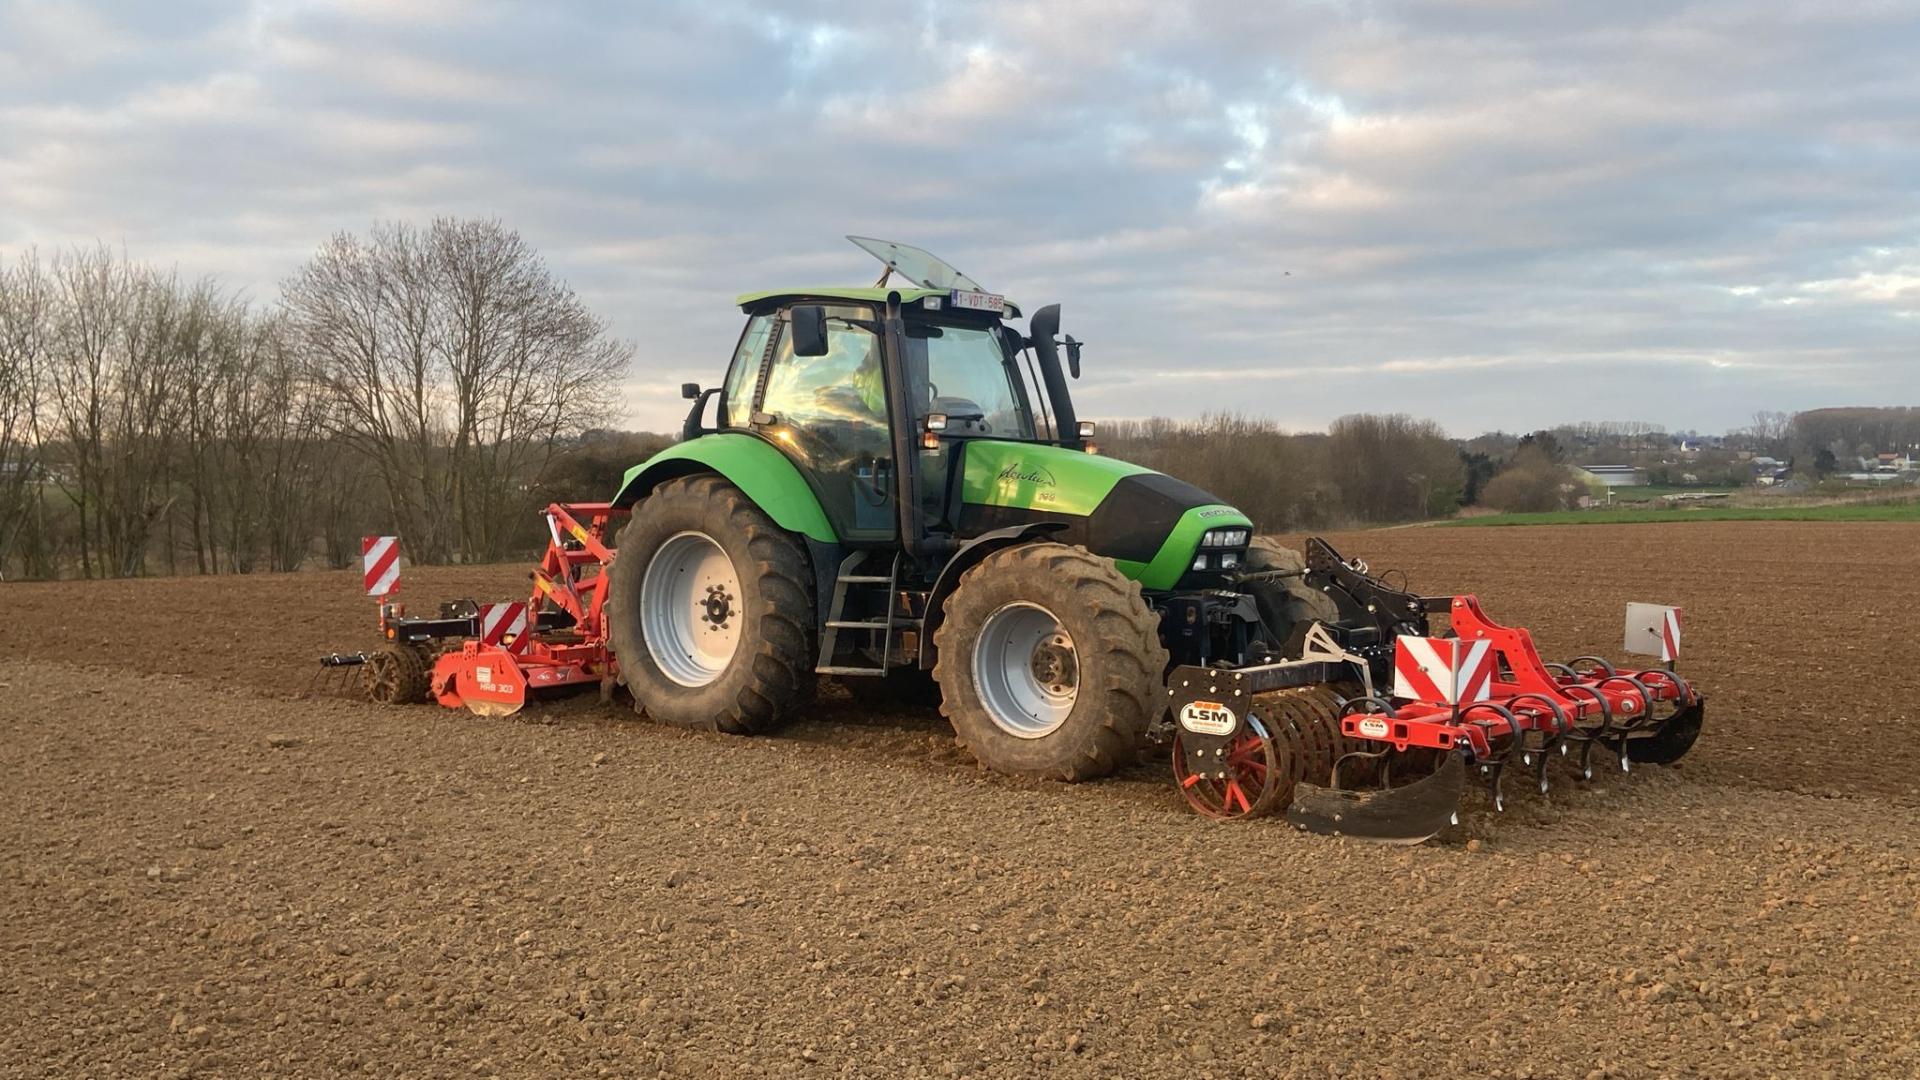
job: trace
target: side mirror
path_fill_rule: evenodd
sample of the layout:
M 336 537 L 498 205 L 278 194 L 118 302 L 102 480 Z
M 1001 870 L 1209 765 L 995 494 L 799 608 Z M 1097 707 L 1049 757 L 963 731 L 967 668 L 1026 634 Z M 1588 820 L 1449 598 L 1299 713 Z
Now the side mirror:
M 827 355 L 828 347 L 824 306 L 818 305 L 800 305 L 789 309 L 790 329 L 793 336 L 793 351 L 796 356 L 815 357 Z
M 695 400 L 699 398 L 701 391 L 699 384 L 691 382 L 681 384 L 680 391 L 682 398 L 686 400 Z
M 1080 364 L 1082 343 L 1078 341 L 1070 334 L 1065 336 L 1065 348 L 1069 371 L 1073 378 L 1078 379 L 1082 373 Z

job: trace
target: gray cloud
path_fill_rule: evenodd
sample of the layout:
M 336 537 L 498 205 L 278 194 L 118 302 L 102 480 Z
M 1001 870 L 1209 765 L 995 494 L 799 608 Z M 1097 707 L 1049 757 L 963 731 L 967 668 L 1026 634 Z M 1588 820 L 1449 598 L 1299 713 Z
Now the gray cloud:
M 0 252 L 103 239 L 191 274 L 213 273 L 263 299 L 331 231 L 441 213 L 497 216 L 519 227 L 640 352 L 629 395 L 633 424 L 664 428 L 675 419 L 680 379 L 715 377 L 737 329 L 734 292 L 789 283 L 860 282 L 872 273 L 841 233 L 860 232 L 919 242 L 1027 303 L 1063 300 L 1069 329 L 1092 342 L 1082 412 L 1109 417 L 1235 408 L 1314 428 L 1349 410 L 1401 410 L 1436 418 L 1457 433 L 1611 417 L 1713 428 L 1742 423 L 1754 410 L 1910 399 L 1920 380 L 1920 16 L 1915 4 L 1656 4 L 1049 2 L 541 4 L 274 0 L 243 7 L 215 4 L 0 4 Z

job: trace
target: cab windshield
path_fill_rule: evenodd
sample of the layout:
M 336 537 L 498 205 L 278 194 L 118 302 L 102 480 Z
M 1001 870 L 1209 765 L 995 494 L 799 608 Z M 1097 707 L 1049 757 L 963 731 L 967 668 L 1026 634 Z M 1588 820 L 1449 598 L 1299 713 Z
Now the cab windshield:
M 912 411 L 916 423 L 930 412 L 956 416 L 978 416 L 983 427 L 974 429 L 999 438 L 1029 440 L 1036 438 L 1028 391 L 1008 358 L 995 328 L 913 321 L 906 326 L 904 364 L 911 390 Z

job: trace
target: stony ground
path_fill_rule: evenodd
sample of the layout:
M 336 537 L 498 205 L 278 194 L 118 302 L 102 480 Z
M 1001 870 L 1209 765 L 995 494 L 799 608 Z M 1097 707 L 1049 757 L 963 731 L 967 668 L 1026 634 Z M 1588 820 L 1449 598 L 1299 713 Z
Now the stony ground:
M 1474 589 L 1506 621 L 1533 625 L 1549 655 L 1616 648 L 1625 600 L 1671 600 L 1688 608 L 1688 669 L 1711 693 L 1708 733 L 1685 765 L 1520 797 L 1504 816 L 1477 807 L 1458 834 L 1409 850 L 1294 835 L 1276 822 L 1219 826 L 1188 815 L 1157 764 L 1080 788 L 1012 782 L 977 773 L 931 713 L 863 714 L 834 694 L 786 736 L 755 741 L 682 733 L 622 718 L 589 695 L 499 719 L 299 697 L 318 651 L 365 644 L 367 611 L 346 575 L 0 587 L 0 1076 L 1042 1075 L 1131 1076 L 1904 1076 L 1920 1074 L 1920 793 L 1915 776 L 1913 641 L 1920 638 L 1920 530 L 1908 525 L 1733 524 L 1401 531 L 1337 538 L 1429 592 Z M 519 569 L 408 573 L 412 598 L 521 592 Z

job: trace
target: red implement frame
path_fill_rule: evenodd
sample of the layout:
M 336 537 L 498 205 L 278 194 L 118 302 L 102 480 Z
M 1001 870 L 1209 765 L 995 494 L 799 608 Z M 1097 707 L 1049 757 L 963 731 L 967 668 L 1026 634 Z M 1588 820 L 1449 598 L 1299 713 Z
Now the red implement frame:
M 1412 747 L 1451 751 L 1466 749 L 1480 762 L 1496 757 L 1496 742 L 1508 753 L 1531 731 L 1540 732 L 1542 740 L 1623 738 L 1629 731 L 1651 723 L 1653 704 L 1667 702 L 1682 706 L 1696 704 L 1698 693 L 1669 667 L 1624 671 L 1595 658 L 1581 658 L 1593 666 L 1583 670 L 1542 661 L 1527 631 L 1492 622 L 1472 595 L 1452 597 L 1450 611 L 1452 631 L 1462 640 L 1489 640 L 1497 665 L 1487 698 L 1455 704 L 1423 701 L 1385 702 L 1377 698 L 1354 702 L 1340 723 L 1346 735 L 1389 745 L 1400 752 Z
M 587 683 L 610 685 L 617 669 L 608 645 L 604 612 L 608 580 L 606 569 L 616 554 L 607 545 L 616 522 L 628 516 L 629 509 L 602 503 L 554 503 L 542 512 L 552 538 L 543 558 L 532 574 L 534 589 L 528 604 L 528 629 L 520 638 L 491 645 L 469 637 L 458 649 L 442 654 L 433 666 L 431 691 L 442 706 L 467 708 L 484 715 L 507 715 L 524 706 L 530 691 Z M 541 629 L 540 614 L 558 611 L 572 618 L 564 629 Z

